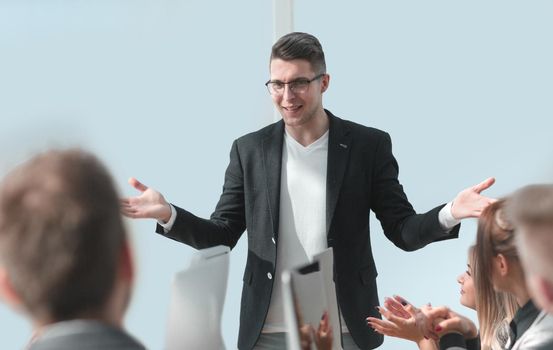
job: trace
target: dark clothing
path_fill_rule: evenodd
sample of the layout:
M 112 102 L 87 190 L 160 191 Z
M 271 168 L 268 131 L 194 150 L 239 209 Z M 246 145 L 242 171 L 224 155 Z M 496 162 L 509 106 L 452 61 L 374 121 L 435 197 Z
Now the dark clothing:
M 532 300 L 529 300 L 524 306 L 517 310 L 513 319 L 510 323 L 511 337 L 511 345 L 507 349 L 511 349 L 514 344 L 530 327 L 534 321 L 538 316 L 540 314 L 540 310 L 536 308 L 536 307 Z
M 456 333 L 448 333 L 440 338 L 440 350 L 480 350 L 481 346 L 480 345 L 480 338 L 478 337 L 471 339 L 465 339 L 462 334 Z
M 105 350 L 145 350 L 146 348 L 128 334 L 122 330 L 96 321 L 75 320 L 61 322 L 48 326 L 40 336 L 30 345 L 29 350 L 96 350 L 100 349 Z
M 334 252 L 336 290 L 340 309 L 353 338 L 361 349 L 375 348 L 382 343 L 383 337 L 370 329 L 365 322 L 366 316 L 380 317 L 374 306 L 379 304 L 376 282 L 377 270 L 372 256 L 369 227 L 369 212 L 374 210 L 387 238 L 400 248 L 408 251 L 421 248 L 431 242 L 458 237 L 459 225 L 446 234 L 438 221 L 438 213 L 442 205 L 424 214 L 416 214 L 398 180 L 398 165 L 393 155 L 390 137 L 387 133 L 338 118 L 326 111 L 329 118 L 329 129 L 326 201 L 327 244 Z M 247 228 L 248 254 L 243 280 L 238 348 L 242 350 L 253 348 L 262 330 L 269 307 L 277 258 L 280 189 L 284 124 L 282 120 L 238 139 L 232 145 L 222 194 L 214 212 L 209 220 L 198 218 L 186 210 L 176 207 L 178 217 L 168 234 L 159 225 L 156 232 L 199 249 L 223 244 L 232 248 Z

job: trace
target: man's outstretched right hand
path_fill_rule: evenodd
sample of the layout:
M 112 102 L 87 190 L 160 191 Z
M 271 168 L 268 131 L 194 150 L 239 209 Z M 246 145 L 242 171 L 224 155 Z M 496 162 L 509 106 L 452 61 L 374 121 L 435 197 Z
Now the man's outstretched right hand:
M 128 181 L 131 186 L 141 192 L 139 196 L 124 198 L 120 199 L 121 213 L 125 216 L 131 218 L 151 218 L 166 223 L 171 218 L 171 208 L 169 203 L 165 199 L 162 194 L 155 190 L 144 185 L 135 178 L 131 177 Z

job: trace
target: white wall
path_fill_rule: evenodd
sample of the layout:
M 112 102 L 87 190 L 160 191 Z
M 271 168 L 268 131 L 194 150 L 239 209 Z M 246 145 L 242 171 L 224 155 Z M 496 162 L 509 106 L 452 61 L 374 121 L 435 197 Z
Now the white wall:
M 458 191 L 491 176 L 496 176 L 498 182 L 486 193 L 493 197 L 506 195 L 518 187 L 533 182 L 553 182 L 553 140 L 550 133 L 553 128 L 553 45 L 551 45 L 553 1 L 367 1 L 339 2 L 302 0 L 295 2 L 296 30 L 316 33 L 325 50 L 331 83 L 323 104 L 337 115 L 385 130 L 391 134 L 395 155 L 400 165 L 400 179 L 412 203 L 418 211 L 424 211 L 453 198 Z M 459 304 L 459 287 L 455 280 L 466 268 L 466 251 L 476 238 L 476 220 L 468 220 L 461 226 L 460 239 L 430 245 L 419 251 L 408 253 L 401 251 L 385 238 L 377 220 L 371 224 L 373 248 L 379 274 L 379 299 L 396 294 L 402 295 L 415 304 L 448 305 L 476 320 L 476 314 Z M 386 338 L 382 350 L 413 349 L 415 344 Z
M 111 169 L 123 194 L 135 194 L 125 181 L 133 175 L 166 194 L 170 200 L 207 218 L 218 200 L 232 140 L 272 121 L 270 99 L 263 84 L 268 78 L 268 58 L 272 41 L 272 4 L 268 1 L 226 2 L 129 0 L 111 1 L 60 0 L 56 1 L 3 0 L 0 4 L 0 174 L 37 151 L 52 146 L 81 145 L 97 153 Z M 441 1 L 335 2 L 315 0 L 295 1 L 295 29 L 316 34 L 325 48 L 331 83 L 324 105 L 339 116 L 386 130 L 391 134 L 403 184 L 414 206 L 421 212 L 454 197 L 457 191 L 493 174 L 499 181 L 488 193 L 499 197 L 528 182 L 553 181 L 553 143 L 549 134 L 553 127 L 553 50 L 551 44 L 553 3 L 546 1 L 445 2 Z M 464 270 L 466 249 L 474 241 L 475 221 L 464 223 L 459 240 L 435 244 L 415 253 L 403 253 L 386 240 L 376 220 L 372 221 L 372 238 L 379 274 L 380 297 L 400 293 L 416 304 L 446 304 L 461 310 L 455 277 Z M 171 274 L 183 267 L 193 249 L 155 235 L 151 221 L 129 221 L 140 271 L 135 294 L 127 319 L 128 328 L 152 349 L 162 348 Z M 241 277 L 247 248 L 243 238 L 231 256 L 231 273 L 223 326 L 227 348 L 234 348 L 237 338 Z M 22 348 L 30 332 L 25 319 L 1 305 L 0 319 L 3 348 Z M 411 349 L 413 344 L 387 339 L 382 349 Z

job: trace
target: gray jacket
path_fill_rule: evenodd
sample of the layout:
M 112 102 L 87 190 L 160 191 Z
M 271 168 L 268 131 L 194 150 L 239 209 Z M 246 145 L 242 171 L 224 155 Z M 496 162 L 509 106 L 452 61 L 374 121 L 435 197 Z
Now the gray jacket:
M 145 347 L 127 333 L 122 330 L 97 321 L 81 320 L 74 320 L 56 323 L 47 327 L 41 335 L 30 345 L 29 350 L 72 350 L 76 349 L 83 350 L 101 349 L 106 350 L 145 350 Z
M 549 350 L 553 349 L 553 315 L 549 314 L 542 310 L 541 312 L 528 329 L 516 342 L 510 350 Z

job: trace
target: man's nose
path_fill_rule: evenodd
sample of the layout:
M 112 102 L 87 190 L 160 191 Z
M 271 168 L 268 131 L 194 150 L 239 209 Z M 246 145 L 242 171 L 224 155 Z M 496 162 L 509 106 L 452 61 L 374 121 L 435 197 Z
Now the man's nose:
M 295 93 L 292 90 L 290 86 L 290 85 L 287 84 L 284 86 L 283 97 L 286 101 L 287 100 L 293 99 L 295 97 Z

